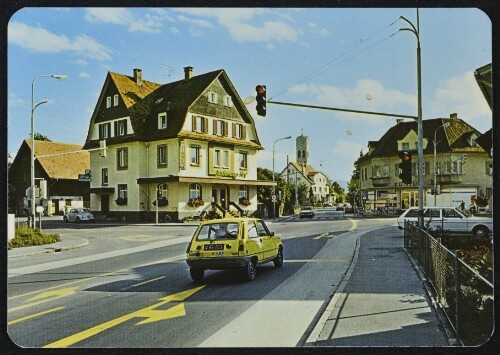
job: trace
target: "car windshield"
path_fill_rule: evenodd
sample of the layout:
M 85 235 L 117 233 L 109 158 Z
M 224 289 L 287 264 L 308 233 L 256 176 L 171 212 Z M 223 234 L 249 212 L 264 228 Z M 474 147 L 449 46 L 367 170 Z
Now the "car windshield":
M 302 210 L 312 210 L 312 207 L 306 206 L 308 207 L 303 207 Z
M 201 227 L 197 237 L 198 241 L 210 240 L 229 239 L 236 239 L 238 234 L 238 223 L 234 222 L 230 222 L 226 223 L 217 223 L 207 224 Z

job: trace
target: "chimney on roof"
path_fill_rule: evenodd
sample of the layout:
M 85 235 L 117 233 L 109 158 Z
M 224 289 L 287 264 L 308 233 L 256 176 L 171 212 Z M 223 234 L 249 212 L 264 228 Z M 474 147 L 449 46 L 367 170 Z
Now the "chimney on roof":
M 191 79 L 192 77 L 193 71 L 193 67 L 189 66 L 185 67 L 184 68 L 185 80 Z
M 137 68 L 133 69 L 133 74 L 134 80 L 138 86 L 142 86 L 142 70 L 140 69 Z
M 458 119 L 458 117 L 457 113 L 451 113 L 450 115 L 450 119 Z

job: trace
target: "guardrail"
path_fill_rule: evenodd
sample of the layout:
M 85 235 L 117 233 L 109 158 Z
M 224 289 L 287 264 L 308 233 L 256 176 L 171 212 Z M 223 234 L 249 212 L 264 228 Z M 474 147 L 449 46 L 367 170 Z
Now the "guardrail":
M 442 245 L 439 239 L 434 238 L 426 232 L 410 222 L 406 222 L 404 230 L 404 246 L 413 257 L 417 261 L 430 282 L 437 296 L 437 300 L 446 314 L 458 338 L 467 346 L 476 346 L 485 343 L 490 337 L 493 331 L 494 323 L 494 314 L 493 285 L 461 260 L 457 255 Z

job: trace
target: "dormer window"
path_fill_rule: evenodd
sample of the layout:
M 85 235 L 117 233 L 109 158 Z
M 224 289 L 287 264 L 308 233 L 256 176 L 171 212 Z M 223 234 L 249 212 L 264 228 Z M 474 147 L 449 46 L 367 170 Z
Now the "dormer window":
M 233 104 L 231 96 L 227 95 L 225 95 L 224 98 L 224 106 L 229 107 L 233 107 Z
M 115 94 L 113 100 L 113 106 L 118 106 L 118 102 L 119 102 L 118 98 L 118 94 Z
M 110 122 L 106 123 L 99 124 L 99 138 L 100 140 L 109 138 L 110 136 L 111 126 Z
M 167 127 L 167 114 L 165 113 L 159 113 L 158 116 L 158 129 L 166 129 Z
M 405 150 L 409 150 L 410 146 L 409 148 L 409 143 L 407 142 L 403 142 L 402 145 L 402 149 Z
M 108 96 L 106 99 L 106 108 L 110 108 L 111 106 L 111 96 Z
M 218 95 L 214 92 L 210 91 L 209 93 L 208 91 L 208 102 L 211 103 L 217 103 L 218 99 Z

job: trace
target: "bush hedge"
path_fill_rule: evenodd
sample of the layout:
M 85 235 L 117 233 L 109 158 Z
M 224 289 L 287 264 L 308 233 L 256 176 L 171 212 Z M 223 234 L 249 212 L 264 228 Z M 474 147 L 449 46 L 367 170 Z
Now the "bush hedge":
M 37 229 L 32 229 L 28 227 L 24 226 L 17 229 L 14 238 L 8 241 L 8 249 L 38 245 L 50 244 L 60 241 L 60 234 L 52 234 L 44 233 Z

